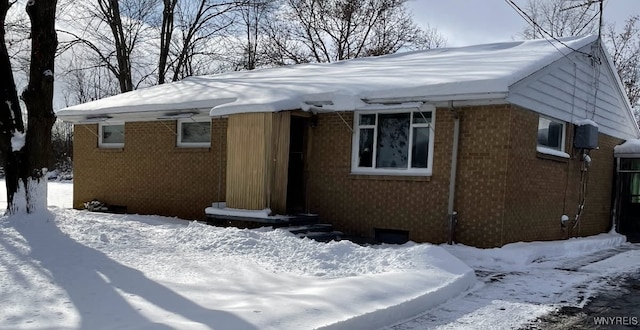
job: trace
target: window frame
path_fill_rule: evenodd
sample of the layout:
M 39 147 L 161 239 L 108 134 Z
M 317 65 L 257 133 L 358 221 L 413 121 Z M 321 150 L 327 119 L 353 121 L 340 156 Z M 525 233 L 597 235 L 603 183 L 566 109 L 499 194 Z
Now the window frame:
M 104 123 L 100 122 L 98 126 L 98 148 L 124 148 L 125 142 L 119 142 L 115 143 L 111 142 L 104 142 L 103 138 L 104 126 L 122 126 L 123 128 L 122 133 L 123 131 L 123 141 L 126 141 L 126 127 L 125 122 L 114 122 Z
M 433 172 L 434 144 L 435 136 L 436 107 L 432 106 L 424 105 L 419 108 L 403 108 L 383 110 L 370 110 L 354 111 L 352 142 L 351 174 L 372 175 L 409 176 L 431 176 Z M 408 153 L 407 168 L 376 168 L 377 145 L 378 123 L 379 114 L 383 114 L 422 113 L 431 112 L 431 123 L 413 123 L 413 115 L 410 116 L 409 131 L 408 140 L 409 144 L 407 147 Z M 429 127 L 429 136 L 427 166 L 426 168 L 412 168 L 413 130 L 422 127 Z M 371 167 L 359 167 L 360 129 L 374 128 L 374 133 L 372 163 Z M 376 114 L 374 125 L 360 125 L 360 115 Z
M 567 123 L 564 121 L 550 117 L 540 114 L 538 120 L 536 133 L 536 141 L 537 151 L 541 153 L 546 154 L 558 156 L 566 158 L 571 157 L 566 153 L 566 149 Z M 543 119 L 547 120 L 552 123 L 556 123 L 561 125 L 560 149 L 558 149 L 551 147 L 547 145 L 543 145 L 538 142 L 538 133 L 540 129 L 540 121 Z
M 176 122 L 177 127 L 176 142 L 176 147 L 187 148 L 210 148 L 212 139 L 211 135 L 213 127 L 211 117 L 205 118 L 188 118 L 178 119 Z M 183 136 L 182 131 L 182 123 L 206 123 L 208 122 L 210 126 L 209 142 L 183 142 L 182 139 Z

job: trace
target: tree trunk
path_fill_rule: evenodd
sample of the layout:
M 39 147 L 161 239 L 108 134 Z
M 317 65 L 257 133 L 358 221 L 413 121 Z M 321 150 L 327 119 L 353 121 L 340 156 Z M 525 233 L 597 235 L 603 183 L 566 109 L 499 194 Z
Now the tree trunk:
M 54 59 L 57 46 L 57 39 L 55 31 L 55 18 L 56 0 L 48 0 L 28 1 L 26 9 L 31 22 L 31 41 L 32 41 L 29 84 L 21 96 L 27 107 L 28 121 L 26 136 L 10 62 L 4 38 L 4 18 L 10 5 L 8 0 L 0 0 L 0 14 L 3 20 L 1 29 L 2 43 L 0 47 L 0 71 L 1 91 L 4 102 L 0 102 L 0 148 L 4 156 L 8 204 L 7 213 L 12 214 L 24 212 L 32 213 L 46 208 L 46 170 L 51 151 L 51 129 L 55 120 L 52 104 L 53 95 Z
M 171 43 L 174 24 L 174 15 L 175 7 L 177 4 L 177 0 L 164 0 L 164 7 L 162 19 L 161 38 L 160 52 L 158 70 L 158 84 L 163 84 L 166 82 L 167 64 Z
M 5 172 L 7 196 L 8 203 L 7 210 L 13 209 L 13 202 L 20 183 L 20 179 L 23 175 L 19 173 L 21 168 L 23 168 L 21 151 L 15 150 L 12 146 L 12 139 L 24 134 L 24 126 L 10 60 L 5 40 L 5 32 L 4 28 L 6 15 L 11 5 L 8 0 L 0 0 L 0 15 L 2 22 L 2 26 L 0 30 L 1 39 L 0 52 L 0 89 L 0 152 L 2 153 Z

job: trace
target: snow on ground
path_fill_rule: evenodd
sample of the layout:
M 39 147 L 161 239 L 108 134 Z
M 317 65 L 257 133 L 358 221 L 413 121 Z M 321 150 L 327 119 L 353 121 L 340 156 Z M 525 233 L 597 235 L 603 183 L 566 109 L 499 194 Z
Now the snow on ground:
M 61 207 L 52 207 L 49 213 L 31 216 L 1 217 L 0 223 L 0 329 L 54 328 L 59 329 L 111 329 L 116 328 L 157 329 L 313 329 L 364 329 L 380 327 L 417 314 L 467 290 L 477 282 L 472 270 L 440 247 L 428 244 L 379 247 L 362 247 L 347 241 L 326 244 L 298 238 L 282 230 L 246 230 L 213 227 L 204 224 L 157 216 L 117 215 L 73 210 Z M 51 202 L 66 205 L 70 199 L 70 184 L 49 183 Z
M 607 287 L 619 276 L 636 271 L 640 268 L 640 245 L 625 243 L 625 237 L 614 233 L 608 233 L 585 238 L 551 242 L 513 243 L 498 249 L 478 249 L 459 245 L 443 247 L 448 251 L 472 267 L 479 276 L 479 284 L 467 294 L 451 300 L 413 319 L 404 321 L 388 328 L 395 330 L 430 329 L 516 329 L 562 306 L 582 307 L 602 289 Z
M 640 252 L 617 234 L 604 234 L 593 237 L 556 242 L 516 243 L 497 249 L 479 249 L 463 246 L 437 246 L 411 243 L 400 246 L 363 247 L 344 241 L 325 244 L 295 237 L 281 230 L 245 230 L 213 227 L 199 223 L 157 216 L 120 215 L 71 210 L 72 183 L 49 182 L 50 213 L 32 216 L 0 217 L 0 329 L 374 329 L 394 324 L 391 329 L 463 328 L 492 329 L 516 328 L 562 305 L 581 306 L 611 278 L 638 268 Z M 478 281 L 470 268 L 478 274 Z

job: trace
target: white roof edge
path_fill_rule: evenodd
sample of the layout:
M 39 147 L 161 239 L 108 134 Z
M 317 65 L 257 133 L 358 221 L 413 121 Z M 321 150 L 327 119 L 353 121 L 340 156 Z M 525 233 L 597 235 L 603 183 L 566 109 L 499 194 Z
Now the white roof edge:
M 104 117 L 112 121 L 125 121 L 129 122 L 140 121 L 173 120 L 170 116 L 180 113 L 193 113 L 192 117 L 200 118 L 208 116 L 210 108 L 206 108 L 176 109 L 150 110 L 131 112 L 93 112 L 89 113 L 82 111 L 73 111 L 69 110 L 61 114 L 56 113 L 57 117 L 63 121 L 78 124 L 87 124 L 96 123 L 99 121 L 93 121 L 90 119 Z M 183 116 L 176 116 L 175 120 Z
M 608 64 L 608 68 L 611 72 L 615 79 L 618 86 L 618 91 L 622 94 L 621 96 L 624 100 L 627 110 L 627 114 L 628 118 L 633 122 L 636 130 L 636 138 L 640 138 L 640 129 L 633 113 L 633 108 L 629 100 L 628 95 L 626 95 L 625 89 L 617 70 L 613 70 L 615 67 L 613 60 L 606 49 L 602 43 L 601 39 L 599 39 L 599 45 L 600 51 L 604 56 Z
M 220 108 L 213 108 L 210 112 L 210 116 L 214 117 L 231 115 L 241 113 L 274 112 L 296 110 L 328 112 L 339 112 L 360 111 L 377 110 L 378 108 L 391 109 L 395 107 L 404 108 L 414 108 L 419 107 L 423 104 L 443 105 L 451 101 L 472 105 L 476 103 L 480 105 L 489 104 L 506 103 L 507 92 L 495 92 L 493 93 L 478 93 L 432 96 L 407 97 L 389 98 L 364 98 L 362 99 L 365 104 L 356 106 L 350 109 L 339 109 L 317 108 L 303 102 L 300 103 L 300 107 L 293 109 L 278 109 L 277 107 L 267 104 L 255 104 L 239 106 L 232 106 L 224 105 Z M 311 102 L 317 102 L 330 104 L 331 100 L 314 100 Z
M 410 97 L 388 98 L 368 98 L 362 99 L 368 103 L 380 103 L 384 104 L 391 103 L 401 103 L 414 102 L 433 103 L 455 101 L 470 101 L 494 99 L 500 99 L 498 100 L 506 99 L 508 92 L 503 92 L 479 93 L 459 94 L 455 94 L 435 96 Z

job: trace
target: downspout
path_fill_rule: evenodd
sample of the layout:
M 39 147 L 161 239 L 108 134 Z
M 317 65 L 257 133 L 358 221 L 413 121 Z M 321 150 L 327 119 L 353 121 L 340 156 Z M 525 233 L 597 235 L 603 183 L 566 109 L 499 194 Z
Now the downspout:
M 449 101 L 449 109 L 452 113 L 454 117 L 454 128 L 453 135 L 452 154 L 450 178 L 448 209 L 448 243 L 449 245 L 453 244 L 455 231 L 455 227 L 457 222 L 457 213 L 454 209 L 456 181 L 459 143 L 460 127 L 460 114 L 453 106 L 453 101 Z
M 621 184 L 620 162 L 620 158 L 616 156 L 615 161 L 616 165 L 615 174 L 615 192 L 613 205 L 612 212 L 612 230 L 616 232 L 616 233 L 620 233 L 620 225 L 619 221 L 620 207 L 620 197 L 622 190 Z

